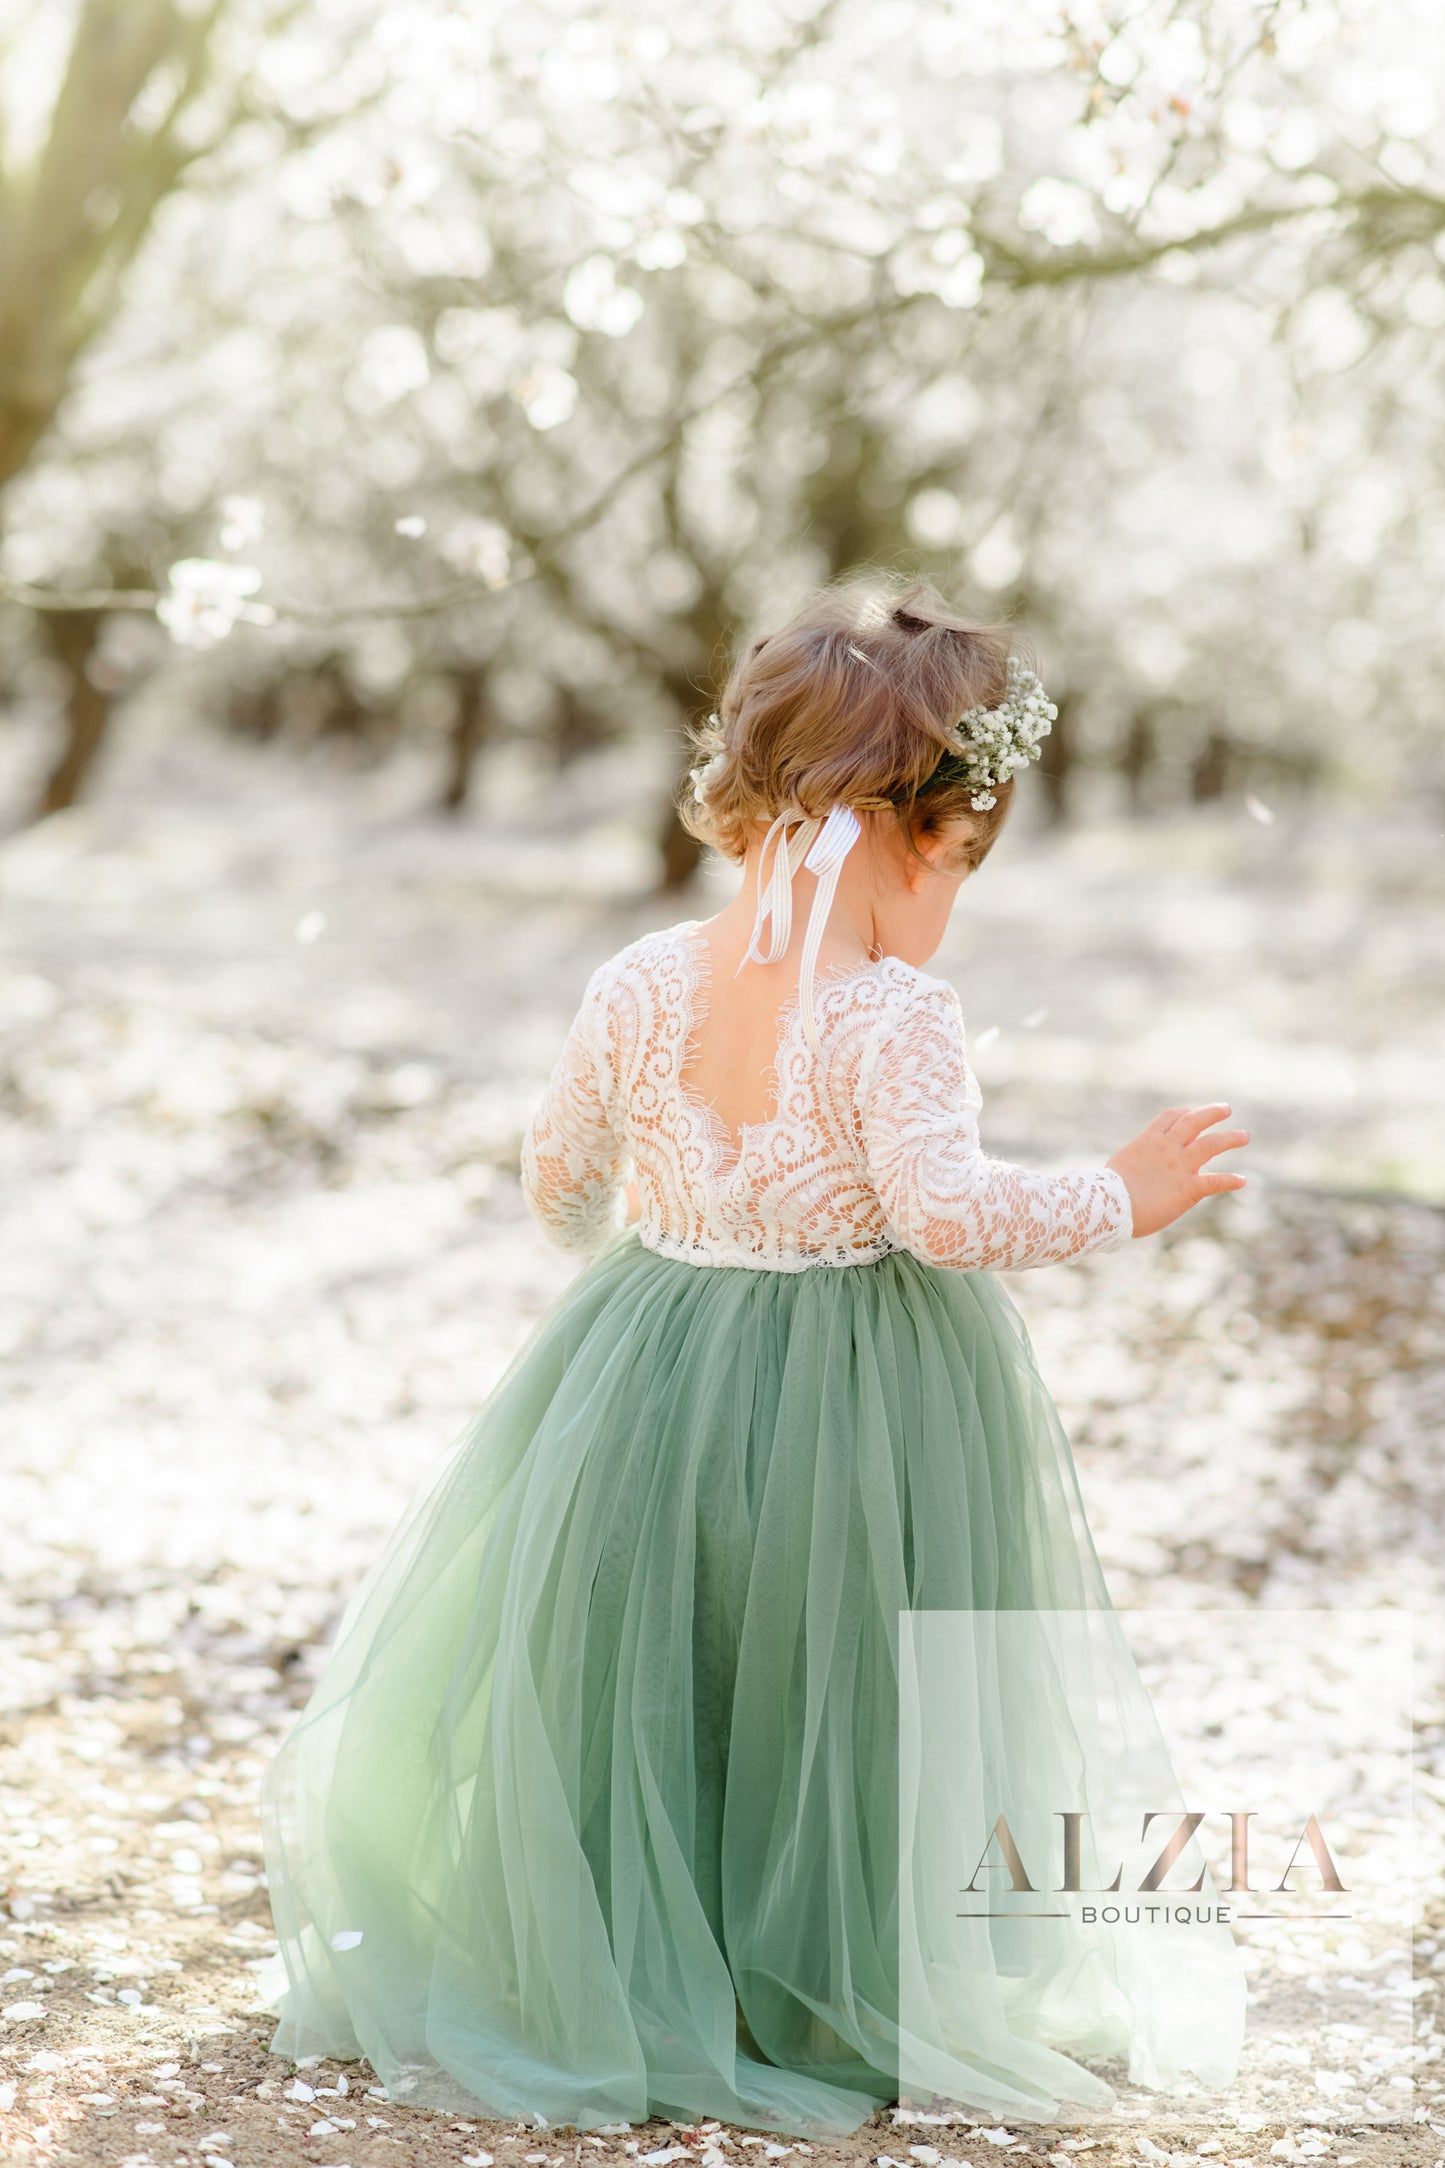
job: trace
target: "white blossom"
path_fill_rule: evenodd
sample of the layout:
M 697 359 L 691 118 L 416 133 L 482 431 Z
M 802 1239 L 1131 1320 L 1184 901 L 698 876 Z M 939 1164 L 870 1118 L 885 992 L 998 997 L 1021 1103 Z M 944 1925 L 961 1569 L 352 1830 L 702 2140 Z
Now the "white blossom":
M 595 330 L 611 337 L 623 337 L 637 322 L 645 310 L 643 297 L 635 288 L 617 285 L 615 264 L 609 256 L 596 254 L 577 265 L 568 276 L 564 291 L 564 306 L 571 321 L 581 328 Z
M 575 378 L 565 368 L 544 362 L 516 383 L 514 393 L 532 427 L 539 432 L 551 430 L 567 420 L 576 408 L 579 387 Z
M 177 645 L 205 649 L 226 638 L 239 620 L 264 625 L 275 621 L 272 607 L 248 601 L 261 585 L 262 574 L 256 568 L 205 559 L 187 559 L 174 562 L 168 570 L 169 593 L 160 598 L 155 613 Z

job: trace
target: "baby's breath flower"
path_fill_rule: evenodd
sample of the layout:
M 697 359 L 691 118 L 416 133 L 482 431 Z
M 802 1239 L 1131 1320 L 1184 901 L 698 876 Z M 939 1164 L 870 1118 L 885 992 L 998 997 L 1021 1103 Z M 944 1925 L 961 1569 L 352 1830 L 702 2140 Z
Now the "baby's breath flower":
M 690 778 L 694 800 L 700 806 L 704 804 L 709 786 L 726 764 L 728 754 L 725 747 L 718 747 L 708 758 L 690 770 Z M 714 733 L 721 728 L 719 717 L 715 713 L 707 718 L 708 733 Z
M 1040 756 L 1040 742 L 1057 718 L 1057 706 L 1047 698 L 1039 678 L 1015 656 L 1009 656 L 1006 697 L 996 708 L 975 707 L 961 716 L 949 739 L 954 754 L 941 765 L 948 777 L 971 786 L 970 804 L 975 811 L 984 811 L 996 805 L 996 787 Z

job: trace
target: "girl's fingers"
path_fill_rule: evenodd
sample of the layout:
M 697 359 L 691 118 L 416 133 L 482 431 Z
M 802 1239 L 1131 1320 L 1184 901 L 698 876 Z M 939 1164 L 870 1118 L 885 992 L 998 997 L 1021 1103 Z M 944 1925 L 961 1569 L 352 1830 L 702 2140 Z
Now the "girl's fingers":
M 1202 1132 L 1230 1114 L 1232 1109 L 1228 1103 L 1219 1103 L 1184 1111 L 1186 1119 L 1179 1124 L 1181 1136 L 1187 1141 L 1193 1142 Z
M 1190 1113 L 1190 1109 L 1180 1106 L 1164 1108 L 1148 1127 L 1155 1132 L 1161 1134 L 1172 1130 L 1176 1123 Z
M 1239 1174 L 1220 1173 L 1200 1174 L 1197 1178 L 1201 1195 L 1215 1194 L 1246 1187 L 1247 1177 Z
M 1250 1141 L 1249 1131 L 1241 1129 L 1220 1132 L 1216 1135 L 1202 1137 L 1197 1140 L 1199 1163 L 1224 1151 L 1242 1147 Z

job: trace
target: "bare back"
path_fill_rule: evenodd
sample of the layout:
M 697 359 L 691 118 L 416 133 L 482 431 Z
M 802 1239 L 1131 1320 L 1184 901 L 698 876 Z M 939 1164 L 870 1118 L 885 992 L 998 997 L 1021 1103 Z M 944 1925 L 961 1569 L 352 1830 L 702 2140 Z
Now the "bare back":
M 730 908 L 695 926 L 697 950 L 704 967 L 705 985 L 688 1041 L 680 1081 L 689 1096 L 709 1109 L 720 1131 L 737 1148 L 744 1128 L 772 1121 L 778 1110 L 776 1066 L 784 1030 L 797 1002 L 803 941 L 801 924 L 785 956 L 775 964 L 749 963 L 741 970 L 752 928 L 752 904 L 744 899 L 742 911 Z M 823 948 L 818 982 L 868 961 L 859 948 L 839 939 Z

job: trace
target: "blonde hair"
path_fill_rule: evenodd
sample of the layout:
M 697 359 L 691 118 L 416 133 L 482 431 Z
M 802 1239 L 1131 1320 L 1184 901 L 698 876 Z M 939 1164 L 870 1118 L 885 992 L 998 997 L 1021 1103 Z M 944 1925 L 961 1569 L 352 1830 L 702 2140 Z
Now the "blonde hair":
M 758 823 L 769 823 L 785 808 L 820 817 L 840 802 L 859 812 L 895 810 L 909 842 L 963 816 L 972 827 L 963 851 L 970 866 L 978 864 L 998 835 L 1013 794 L 1012 777 L 996 785 L 994 807 L 973 811 L 966 782 L 932 778 L 951 749 L 950 734 L 969 708 L 995 706 L 1006 697 L 1012 637 L 1006 626 L 974 624 L 952 613 L 930 583 L 873 573 L 842 580 L 813 594 L 778 630 L 752 639 L 732 665 L 717 713 L 691 732 L 699 765 L 707 764 L 702 796 L 689 786 L 678 810 L 688 832 L 734 861 L 742 860 Z

